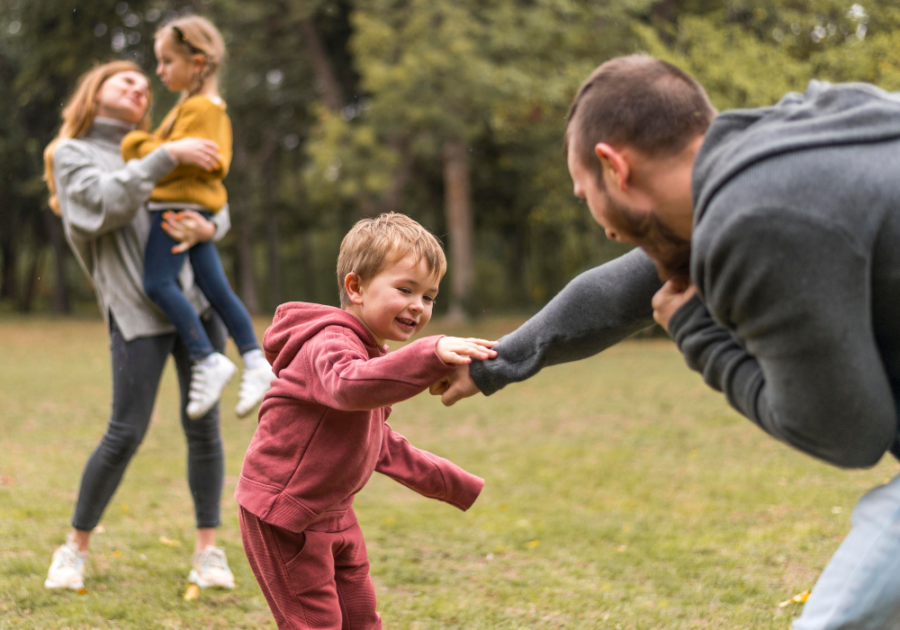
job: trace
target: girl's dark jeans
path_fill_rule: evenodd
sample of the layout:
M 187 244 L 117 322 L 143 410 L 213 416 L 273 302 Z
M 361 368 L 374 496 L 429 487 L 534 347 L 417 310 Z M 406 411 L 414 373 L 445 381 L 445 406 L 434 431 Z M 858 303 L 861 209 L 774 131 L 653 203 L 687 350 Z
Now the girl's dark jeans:
M 249 313 L 229 285 L 216 249 L 212 242 L 197 243 L 186 252 L 175 254 L 171 250 L 178 243 L 162 229 L 163 210 L 151 212 L 151 229 L 145 252 L 144 290 L 150 299 L 158 305 L 175 327 L 188 348 L 191 359 L 196 362 L 212 354 L 214 350 L 197 314 L 178 284 L 178 277 L 186 258 L 190 259 L 196 283 L 212 306 L 222 318 L 240 353 L 259 348 Z M 207 212 L 200 212 L 206 218 L 212 216 Z

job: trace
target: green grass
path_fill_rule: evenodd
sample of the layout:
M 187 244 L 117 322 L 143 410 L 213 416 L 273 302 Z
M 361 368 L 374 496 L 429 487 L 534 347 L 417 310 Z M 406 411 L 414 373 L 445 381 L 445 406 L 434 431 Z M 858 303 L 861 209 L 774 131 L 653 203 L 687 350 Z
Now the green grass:
M 422 497 L 377 474 L 357 499 L 356 508 L 367 541 L 385 627 L 395 629 L 720 628 L 787 629 L 798 607 L 778 608 L 777 603 L 810 587 L 849 526 L 849 513 L 861 493 L 896 473 L 897 464 L 888 458 L 874 470 L 850 472 L 830 468 L 775 442 L 728 408 L 722 397 L 707 389 L 666 340 L 626 343 L 590 360 L 553 369 L 489 398 L 479 396 L 447 410 L 426 394 L 395 407 L 391 425 L 418 446 L 449 458 L 487 480 L 483 495 L 468 513 Z M 171 365 L 166 372 L 150 431 L 104 517 L 105 533 L 95 534 L 85 593 L 47 591 L 42 587 L 51 552 L 66 533 L 83 464 L 104 430 L 109 410 L 110 375 L 105 332 L 100 322 L 0 319 L 0 535 L 0 628 L 189 628 L 194 629 L 275 628 L 241 549 L 233 490 L 255 422 L 235 419 L 236 382 L 226 391 L 223 424 L 227 463 L 220 543 L 225 547 L 239 586 L 232 592 L 202 591 L 199 601 L 183 601 L 193 537 L 192 506 L 185 479 L 184 439 L 176 415 L 176 387 Z M 516 322 L 494 320 L 465 331 L 497 336 Z M 181 542 L 180 548 L 161 544 L 160 535 Z M 430 332 L 445 330 L 436 321 Z

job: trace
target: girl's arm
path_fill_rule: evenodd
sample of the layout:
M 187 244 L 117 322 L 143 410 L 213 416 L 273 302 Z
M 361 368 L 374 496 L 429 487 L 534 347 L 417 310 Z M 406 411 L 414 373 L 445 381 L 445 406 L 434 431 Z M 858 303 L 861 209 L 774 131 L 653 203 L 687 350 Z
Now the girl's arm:
M 124 226 L 132 221 L 137 211 L 149 197 L 158 180 L 178 164 L 164 148 L 157 149 L 142 159 L 130 161 L 122 168 L 111 172 L 100 169 L 90 151 L 78 141 L 68 141 L 60 144 L 54 152 L 54 169 L 61 208 L 69 226 L 89 236 L 98 236 Z
M 219 154 L 215 164 L 203 165 L 182 164 L 168 175 L 165 180 L 175 179 L 202 174 L 219 179 L 226 177 L 230 165 L 232 140 L 230 122 L 224 110 L 206 97 L 192 97 L 179 106 L 172 129 L 165 139 L 144 131 L 132 131 L 123 139 L 121 148 L 123 159 L 128 160 L 143 157 L 165 143 L 186 138 L 200 138 L 212 141 L 218 146 Z

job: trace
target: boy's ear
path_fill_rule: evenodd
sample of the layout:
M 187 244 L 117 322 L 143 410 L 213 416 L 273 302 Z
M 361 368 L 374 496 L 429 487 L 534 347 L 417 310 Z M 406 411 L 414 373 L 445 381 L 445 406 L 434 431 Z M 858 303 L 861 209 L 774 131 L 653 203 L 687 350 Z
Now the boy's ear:
M 363 287 L 361 276 L 353 272 L 349 272 L 344 279 L 344 288 L 352 304 L 361 305 L 363 301 L 362 293 Z
M 192 60 L 192 64 L 197 72 L 201 71 L 206 63 L 206 59 L 204 55 L 200 54 L 194 54 L 191 59 Z

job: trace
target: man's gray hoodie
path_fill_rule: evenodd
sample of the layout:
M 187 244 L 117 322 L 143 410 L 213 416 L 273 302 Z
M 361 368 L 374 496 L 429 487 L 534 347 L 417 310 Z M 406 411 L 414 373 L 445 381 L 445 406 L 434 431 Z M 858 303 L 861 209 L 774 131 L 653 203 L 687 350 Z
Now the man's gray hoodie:
M 790 94 L 773 107 L 725 112 L 715 119 L 695 160 L 693 178 L 694 217 L 691 274 L 699 294 L 673 315 L 668 328 L 691 368 L 701 372 L 709 386 L 724 392 L 733 407 L 773 436 L 805 452 L 841 467 L 873 466 L 889 448 L 898 456 L 898 402 L 900 393 L 900 98 L 868 85 L 812 82 L 804 95 Z M 485 394 L 535 373 L 542 367 L 596 353 L 648 323 L 651 296 L 659 285 L 649 260 L 639 251 L 621 259 L 580 276 L 526 326 L 501 340 L 498 359 L 472 365 L 473 378 Z M 592 312 L 577 307 L 588 296 L 606 294 L 615 302 L 592 300 Z M 566 334 L 567 327 L 594 341 L 588 346 Z

